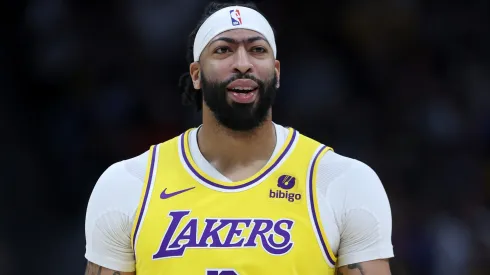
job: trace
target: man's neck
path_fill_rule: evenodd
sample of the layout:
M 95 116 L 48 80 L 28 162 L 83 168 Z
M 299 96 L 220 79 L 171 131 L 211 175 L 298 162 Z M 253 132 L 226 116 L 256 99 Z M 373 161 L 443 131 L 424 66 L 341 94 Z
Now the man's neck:
M 216 122 L 203 120 L 203 124 L 199 130 L 197 136 L 199 148 L 203 156 L 221 172 L 226 171 L 235 167 L 245 166 L 262 161 L 265 163 L 270 159 L 276 145 L 276 136 L 274 124 L 269 118 L 257 128 L 249 132 L 244 132 L 234 131 L 223 126 Z

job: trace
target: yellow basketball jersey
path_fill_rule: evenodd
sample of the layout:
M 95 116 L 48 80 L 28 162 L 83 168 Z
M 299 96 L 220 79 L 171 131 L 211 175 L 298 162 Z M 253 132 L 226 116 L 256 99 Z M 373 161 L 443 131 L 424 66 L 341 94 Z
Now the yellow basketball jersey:
M 288 137 L 282 148 L 269 163 L 253 176 L 243 181 L 230 183 L 211 178 L 198 168 L 191 157 L 189 146 L 189 131 L 171 140 L 151 147 L 147 175 L 131 237 L 136 259 L 136 275 L 277 275 L 298 274 L 305 275 L 333 275 L 336 258 L 329 246 L 319 216 L 315 184 L 318 161 L 330 148 L 300 134 L 295 129 L 290 129 Z

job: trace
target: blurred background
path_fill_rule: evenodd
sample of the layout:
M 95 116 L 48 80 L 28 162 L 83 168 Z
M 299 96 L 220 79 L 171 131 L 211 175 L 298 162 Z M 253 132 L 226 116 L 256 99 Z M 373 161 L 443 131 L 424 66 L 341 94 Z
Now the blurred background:
M 490 20 L 490 0 L 451 1 L 431 0 L 354 1 L 350 0 L 330 2 L 295 1 L 289 4 L 279 0 L 256 2 L 277 31 L 278 58 L 281 62 L 281 87 L 274 113 L 275 122 L 290 126 L 332 147 L 339 153 L 365 162 L 379 174 L 388 194 L 393 212 L 393 241 L 396 257 L 391 261 L 393 274 L 446 275 L 459 274 L 490 274 Z M 207 0 L 154 1 L 81 1 L 31 0 L 27 1 L 8 1 L 1 24 L 0 55 L 0 139 L 4 156 L 1 161 L 0 222 L 0 274 L 83 274 L 85 266 L 84 218 L 88 198 L 97 179 L 110 164 L 140 154 L 151 145 L 168 139 L 200 123 L 200 115 L 191 107 L 182 107 L 177 86 L 179 76 L 189 69 L 185 59 L 187 36 L 197 24 Z

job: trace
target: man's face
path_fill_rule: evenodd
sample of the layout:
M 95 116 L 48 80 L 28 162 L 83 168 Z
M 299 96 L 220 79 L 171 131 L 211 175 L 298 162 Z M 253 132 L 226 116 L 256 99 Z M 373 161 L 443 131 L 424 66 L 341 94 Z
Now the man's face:
M 255 31 L 236 29 L 219 34 L 210 42 L 201 54 L 199 72 L 198 86 L 202 90 L 204 103 L 223 126 L 236 131 L 249 131 L 261 125 L 268 117 L 278 88 L 279 66 L 279 61 L 275 60 L 272 49 L 264 37 Z

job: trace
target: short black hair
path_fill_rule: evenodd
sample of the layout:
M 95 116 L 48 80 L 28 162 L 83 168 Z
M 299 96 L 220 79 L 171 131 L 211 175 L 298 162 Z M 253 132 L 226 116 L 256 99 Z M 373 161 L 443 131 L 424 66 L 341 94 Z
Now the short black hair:
M 237 5 L 253 9 L 260 13 L 260 12 L 256 4 L 251 2 L 234 1 L 236 2 L 225 2 L 227 3 L 213 2 L 209 3 L 205 8 L 204 12 L 195 28 L 188 37 L 186 59 L 189 66 L 194 61 L 193 54 L 193 47 L 195 38 L 198 31 L 201 26 L 206 20 L 208 18 L 217 11 L 227 7 Z M 186 72 L 180 77 L 179 82 L 179 88 L 181 91 L 182 97 L 182 101 L 184 105 L 195 105 L 195 106 L 199 112 L 202 108 L 202 90 L 195 91 L 189 72 Z

